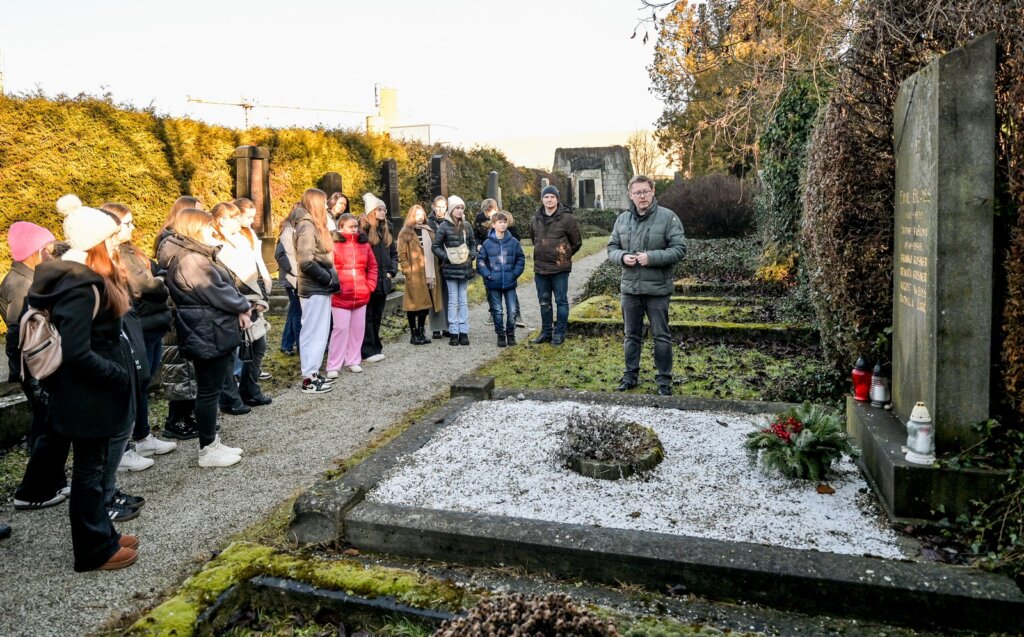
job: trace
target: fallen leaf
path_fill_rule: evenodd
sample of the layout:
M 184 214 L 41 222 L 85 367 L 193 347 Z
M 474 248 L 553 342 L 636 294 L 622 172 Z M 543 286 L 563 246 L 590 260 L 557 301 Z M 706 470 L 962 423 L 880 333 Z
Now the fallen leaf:
M 628 514 L 628 516 L 632 518 L 637 518 L 641 516 L 641 514 L 639 511 L 635 511 Z
M 357 549 L 353 548 L 349 548 L 343 551 L 343 555 L 348 556 L 356 556 L 360 555 L 360 551 Z
M 944 561 L 943 556 L 937 551 L 933 549 L 926 547 L 922 547 L 920 551 L 921 556 L 929 560 L 934 561 L 940 562 Z
M 822 483 L 817 485 L 816 489 L 817 493 L 824 495 L 831 495 L 835 493 L 835 489 L 830 486 L 826 484 Z
M 723 427 L 727 427 L 729 426 L 727 422 L 720 420 L 716 420 L 716 423 Z
M 684 595 L 687 593 L 687 589 L 683 584 L 678 584 L 667 588 L 665 592 L 669 596 L 673 596 Z

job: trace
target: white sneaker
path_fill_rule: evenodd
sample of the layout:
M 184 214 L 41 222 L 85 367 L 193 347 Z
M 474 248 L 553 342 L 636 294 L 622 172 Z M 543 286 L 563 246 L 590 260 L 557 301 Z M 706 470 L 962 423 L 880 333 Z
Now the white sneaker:
M 170 441 L 165 441 L 155 437 L 151 433 L 147 437 L 135 443 L 135 452 L 139 455 L 145 457 L 149 457 L 153 455 L 162 455 L 174 451 L 177 447 L 177 443 Z
M 243 450 L 240 448 L 230 447 L 223 444 L 218 434 L 214 441 L 210 446 L 214 446 L 222 449 L 228 453 L 239 456 L 243 455 Z
M 326 378 L 329 379 L 334 379 L 338 378 L 339 374 L 340 373 L 336 370 L 328 370 L 326 374 Z
M 241 460 L 241 456 L 229 453 L 224 447 L 219 446 L 215 443 L 199 449 L 198 456 L 198 463 L 200 467 L 227 467 L 236 464 Z
M 373 363 L 382 361 L 385 359 L 385 355 L 381 353 L 370 356 L 362 361 L 368 363 Z
M 354 373 L 362 373 L 363 371 L 362 367 L 359 365 L 352 365 L 347 367 L 348 371 Z
M 116 471 L 130 471 L 135 472 L 144 470 L 153 466 L 154 462 L 152 459 L 144 457 L 138 454 L 134 449 L 128 448 L 123 454 L 118 467 Z

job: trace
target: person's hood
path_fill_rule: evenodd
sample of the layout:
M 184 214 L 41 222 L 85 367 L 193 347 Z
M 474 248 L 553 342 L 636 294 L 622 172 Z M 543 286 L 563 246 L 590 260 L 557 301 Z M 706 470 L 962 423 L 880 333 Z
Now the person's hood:
M 311 223 L 314 223 L 310 212 L 305 209 L 301 207 L 297 207 L 294 213 L 293 222 L 297 226 L 299 222 L 303 220 L 307 220 Z
M 215 258 L 220 250 L 220 246 L 209 246 L 191 238 L 177 234 L 172 234 L 161 242 L 158 253 L 158 262 L 161 268 L 167 268 L 170 262 L 175 259 L 184 256 L 188 253 L 196 253 L 211 259 Z
M 332 240 L 337 243 L 346 243 L 351 235 L 347 235 L 339 231 L 331 231 Z M 368 237 L 363 231 L 359 231 L 356 233 L 357 239 L 357 243 L 362 244 L 368 243 Z
M 652 202 L 646 213 L 642 216 L 640 215 L 635 203 L 631 202 L 628 209 L 637 221 L 643 221 L 651 217 L 651 212 L 657 209 L 658 205 L 656 197 L 652 197 Z
M 56 300 L 71 289 L 94 285 L 103 286 L 103 278 L 89 267 L 75 261 L 51 260 L 40 264 L 36 267 L 32 284 L 27 297 L 28 304 L 33 307 L 42 308 L 51 308 Z
M 488 238 L 496 241 L 502 244 L 510 242 L 513 238 L 510 232 L 506 229 L 505 233 L 503 238 L 498 239 L 496 232 L 493 228 L 488 231 Z

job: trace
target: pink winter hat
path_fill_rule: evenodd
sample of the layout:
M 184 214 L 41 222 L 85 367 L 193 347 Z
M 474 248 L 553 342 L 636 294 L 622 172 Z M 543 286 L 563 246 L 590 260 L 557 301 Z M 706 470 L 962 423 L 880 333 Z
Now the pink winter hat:
M 38 251 L 48 244 L 56 240 L 52 232 L 45 228 L 30 222 L 19 221 L 11 225 L 7 238 L 13 261 L 22 261 Z

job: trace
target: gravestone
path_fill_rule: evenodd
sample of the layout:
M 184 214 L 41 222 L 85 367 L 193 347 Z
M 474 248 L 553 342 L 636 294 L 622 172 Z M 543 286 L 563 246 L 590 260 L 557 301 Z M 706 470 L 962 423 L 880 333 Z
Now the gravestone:
M 235 198 L 248 198 L 254 202 L 257 212 L 253 227 L 261 238 L 271 236 L 273 228 L 271 205 L 269 173 L 269 148 L 262 146 L 238 146 L 234 153 L 236 171 L 235 188 Z
M 400 228 L 402 224 L 402 212 L 400 208 L 399 187 L 398 173 L 396 160 L 392 159 L 386 159 L 381 164 L 381 170 L 382 198 L 387 207 L 393 228 Z
M 448 173 L 447 159 L 444 155 L 438 154 L 431 157 L 429 184 L 431 199 L 440 196 L 448 197 Z
M 896 168 L 893 334 L 893 409 L 905 423 L 916 401 L 923 401 L 932 413 L 938 451 L 967 447 L 978 439 L 970 426 L 989 417 L 992 320 L 993 211 L 996 131 L 994 88 L 996 61 L 995 35 L 990 33 L 937 59 L 902 83 L 894 111 L 894 140 Z
M 321 178 L 318 185 L 320 190 L 323 190 L 329 199 L 334 193 L 343 193 L 343 180 L 341 175 L 336 172 L 327 172 Z
M 499 175 L 497 171 L 491 171 L 488 175 L 486 198 L 494 199 L 497 202 L 498 210 L 503 210 L 500 188 L 498 184 L 499 179 Z
M 540 184 L 541 190 L 542 190 L 550 185 L 550 180 L 547 178 L 542 178 L 541 181 L 541 186 Z

